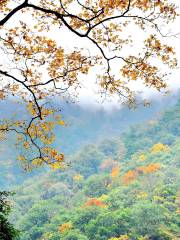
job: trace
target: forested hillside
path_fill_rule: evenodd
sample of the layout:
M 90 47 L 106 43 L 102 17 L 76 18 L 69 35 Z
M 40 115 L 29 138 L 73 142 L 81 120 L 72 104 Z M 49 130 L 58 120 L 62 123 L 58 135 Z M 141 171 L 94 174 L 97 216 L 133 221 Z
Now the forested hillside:
M 180 239 L 180 220 L 179 216 L 180 212 L 180 191 L 179 187 L 180 177 L 179 169 L 180 165 L 180 102 L 178 102 L 175 107 L 171 108 L 163 113 L 161 117 L 131 127 L 118 136 L 112 138 L 107 131 L 106 139 L 102 140 L 97 143 L 83 146 L 77 151 L 70 155 L 66 160 L 70 164 L 66 169 L 47 172 L 38 176 L 31 177 L 21 185 L 13 189 L 17 193 L 13 199 L 14 203 L 14 210 L 11 216 L 11 220 L 17 228 L 21 230 L 21 240 L 93 240 L 176 240 Z
M 180 240 L 180 85 L 179 81 L 180 69 L 179 33 L 180 1 L 172 0 L 0 0 L 0 150 L 0 240 Z
M 126 107 L 111 109 L 111 112 L 99 107 L 95 108 L 90 105 L 86 108 L 75 104 L 67 103 L 56 103 L 56 107 L 61 109 L 61 111 L 64 117 L 65 125 L 64 127 L 60 127 L 56 129 L 56 140 L 54 144 L 54 147 L 65 154 L 65 159 L 69 155 L 71 155 L 79 150 L 84 146 L 92 143 L 97 144 L 105 139 L 118 138 L 128 127 L 139 123 L 143 123 L 148 120 L 158 119 L 164 110 L 173 106 L 177 101 L 178 97 L 178 93 L 171 96 L 153 100 L 149 107 L 138 106 L 138 109 L 130 109 Z M 31 172 L 23 171 L 20 162 L 16 161 L 18 154 L 20 154 L 22 149 L 16 149 L 14 134 L 10 134 L 4 141 L 1 141 L 0 150 L 0 166 L 1 170 L 0 185 L 4 190 L 10 189 L 13 185 L 20 184 L 27 178 L 47 172 L 45 168 L 35 169 Z M 13 115 L 14 107 L 16 107 L 17 114 L 13 117 L 21 116 L 25 114 L 24 105 L 16 101 L 3 101 L 0 103 L 1 113 L 2 116 L 7 118 L 9 115 Z M 135 142 L 131 145 L 132 151 L 135 151 Z M 127 152 L 131 154 L 130 147 Z

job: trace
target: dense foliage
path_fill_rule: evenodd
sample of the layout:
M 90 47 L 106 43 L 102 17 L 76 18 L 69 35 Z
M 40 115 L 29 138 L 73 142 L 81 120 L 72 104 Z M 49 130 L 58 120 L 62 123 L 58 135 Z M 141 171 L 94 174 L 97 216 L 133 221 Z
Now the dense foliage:
M 70 100 L 77 98 L 81 88 L 86 95 L 86 88 L 91 92 L 93 85 L 102 100 L 111 99 L 117 99 L 132 106 L 139 104 L 140 91 L 144 88 L 166 93 L 170 74 L 177 69 L 177 63 L 176 50 L 174 44 L 170 45 L 166 37 L 177 37 L 176 30 L 171 30 L 174 34 L 167 32 L 167 27 L 172 28 L 179 16 L 178 9 L 178 4 L 171 0 L 82 0 L 0 0 L 0 7 L 0 63 L 0 101 L 7 100 L 12 97 L 24 104 L 26 113 L 18 115 L 16 111 L 4 117 L 0 115 L 0 133 L 5 134 L 12 132 L 17 139 L 16 146 L 19 146 L 19 153 L 17 158 L 22 164 L 25 169 L 46 165 L 54 169 L 64 167 L 64 154 L 52 146 L 56 138 L 55 127 L 65 125 L 59 110 L 54 107 L 52 99 L 56 96 Z M 149 104 L 148 100 L 144 99 L 144 105 Z
M 171 111 L 166 112 L 160 120 L 150 122 L 141 126 L 137 125 L 122 133 L 123 126 L 127 126 L 127 119 L 123 119 L 125 124 L 116 116 L 113 128 L 108 128 L 112 119 L 102 112 L 94 124 L 92 117 L 82 125 L 79 116 L 75 116 L 77 125 L 72 131 L 77 133 L 67 141 L 68 133 L 64 140 L 59 129 L 67 130 L 62 109 L 63 105 L 57 106 L 56 98 L 67 101 L 75 101 L 79 93 L 88 94 L 95 88 L 98 99 L 118 101 L 132 107 L 149 105 L 148 99 L 142 99 L 144 90 L 151 90 L 167 94 L 169 77 L 173 70 L 177 70 L 178 61 L 175 48 L 177 35 L 172 28 L 169 33 L 164 30 L 175 25 L 179 17 L 178 6 L 174 0 L 39 0 L 0 0 L 0 104 L 5 103 L 5 116 L 1 108 L 0 123 L 0 141 L 4 140 L 0 150 L 1 177 L 0 186 L 4 187 L 14 181 L 20 185 L 14 188 L 17 193 L 13 200 L 17 205 L 9 221 L 8 216 L 11 202 L 6 201 L 7 192 L 0 192 L 0 240 L 12 240 L 18 236 L 11 222 L 21 230 L 21 240 L 77 240 L 130 240 L 167 240 L 180 238 L 178 230 L 179 198 L 178 182 L 179 178 L 178 165 L 180 147 L 178 114 L 180 103 Z M 27 178 L 19 176 L 19 168 L 11 163 L 14 158 L 19 159 L 18 163 L 26 171 L 31 171 L 36 168 L 41 169 L 36 173 L 29 173 Z M 94 133 L 88 139 L 84 134 L 83 127 Z M 8 101 L 13 102 L 13 110 L 7 107 Z M 68 148 L 64 152 L 62 142 L 66 142 Z M 171 36 L 174 40 L 171 46 L 167 39 Z M 117 132 L 113 136 L 110 132 L 112 129 Z M 68 149 L 71 155 L 65 158 Z M 106 133 L 102 137 L 102 128 Z M 87 144 L 91 138 L 92 144 Z M 139 116 L 140 122 L 144 119 Z
M 160 100 L 153 100 L 149 108 L 140 106 L 136 109 L 133 110 L 126 107 L 120 109 L 116 108 L 108 112 L 105 109 L 101 108 L 94 109 L 92 105 L 87 108 L 84 108 L 75 104 L 69 104 L 57 103 L 57 99 L 55 102 L 57 109 L 61 106 L 64 117 L 66 123 L 66 127 L 60 127 L 56 128 L 56 137 L 57 139 L 56 144 L 53 145 L 55 148 L 64 152 L 66 157 L 70 154 L 72 155 L 78 151 L 84 146 L 92 143 L 97 144 L 105 139 L 112 138 L 119 138 L 122 132 L 127 132 L 128 127 L 137 124 L 141 124 L 150 119 L 155 119 L 159 118 L 161 112 L 168 108 L 173 107 L 177 101 L 178 97 L 178 93 L 176 95 L 165 97 Z M 1 189 L 7 190 L 12 188 L 13 185 L 21 184 L 30 177 L 46 172 L 46 168 L 33 169 L 33 171 L 23 171 L 21 162 L 16 161 L 16 155 L 18 154 L 18 150 L 14 145 L 15 139 L 13 134 L 10 134 L 9 138 L 2 140 L 0 146 L 0 160 L 1 172 L 0 183 Z M 15 107 L 18 115 L 24 113 L 22 105 L 19 104 L 12 101 L 5 101 L 0 103 L 0 107 L 2 116 L 7 116 L 7 107 L 10 115 L 11 115 Z M 142 146 L 137 146 L 135 150 L 135 141 L 132 146 L 129 143 L 128 151 L 130 154 L 138 149 Z M 135 138 L 131 136 L 133 140 Z M 6 155 L 6 161 L 4 158 Z
M 98 144 L 85 146 L 81 150 L 69 157 L 70 166 L 65 171 L 59 170 L 55 172 L 49 172 L 43 175 L 31 178 L 19 187 L 15 189 L 17 193 L 15 197 L 16 207 L 11 217 L 12 220 L 21 231 L 21 240 L 34 240 L 38 239 L 45 240 L 89 240 L 93 239 L 100 240 L 143 240 L 147 239 L 156 240 L 176 240 L 180 238 L 179 225 L 180 201 L 180 194 L 178 185 L 180 178 L 179 166 L 180 146 L 179 130 L 180 101 L 175 107 L 170 110 L 165 112 L 159 120 L 150 122 L 132 127 L 119 138 L 109 139 L 103 141 Z
M 13 240 L 18 238 L 18 232 L 8 220 L 8 216 L 11 208 L 10 207 L 10 203 L 7 198 L 8 196 L 12 194 L 12 193 L 7 192 L 3 191 L 4 192 L 0 192 L 0 240 Z

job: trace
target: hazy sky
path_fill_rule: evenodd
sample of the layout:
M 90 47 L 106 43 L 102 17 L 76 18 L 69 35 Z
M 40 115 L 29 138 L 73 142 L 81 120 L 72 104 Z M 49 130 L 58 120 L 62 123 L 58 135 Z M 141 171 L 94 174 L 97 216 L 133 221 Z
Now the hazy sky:
M 178 17 L 175 22 L 168 25 L 163 25 L 159 28 L 161 28 L 164 35 L 166 34 L 170 35 L 177 34 L 176 37 L 167 37 L 163 39 L 164 43 L 170 45 L 174 47 L 176 52 L 176 56 L 178 61 L 178 65 L 177 69 L 169 70 L 167 66 L 163 67 L 163 72 L 167 72 L 171 74 L 167 78 L 168 89 L 172 92 L 177 91 L 180 87 L 180 30 L 179 26 L 180 22 L 180 17 Z M 97 72 L 93 70 L 90 74 L 83 79 L 83 87 L 80 91 L 79 100 L 81 104 L 87 105 L 90 103 L 96 105 L 98 105 L 100 101 L 102 103 L 101 99 L 97 93 L 99 89 L 95 83 L 96 79 L 96 74 Z M 84 47 L 90 49 L 91 52 L 95 52 L 99 53 L 97 49 L 91 44 L 90 44 L 88 40 L 79 38 L 72 33 L 66 31 L 65 35 L 62 29 L 58 35 L 55 29 L 54 36 L 56 40 L 66 48 L 71 48 L 79 46 L 80 47 Z M 132 24 L 123 34 L 129 35 L 133 35 L 134 45 L 134 49 L 124 49 L 124 56 L 128 55 L 129 53 L 133 54 L 133 51 L 141 51 L 141 47 L 144 46 L 140 44 L 148 35 L 146 34 L 151 34 L 150 30 L 145 33 L 137 27 Z M 141 95 L 145 98 L 150 98 L 156 96 L 160 97 L 164 94 L 158 92 L 155 89 L 145 88 L 141 81 L 135 81 L 130 84 L 132 88 L 137 91 L 144 91 Z M 120 104 L 116 98 L 110 99 L 107 98 L 103 105 L 113 105 Z M 175 2 L 177 6 L 177 1 L 175 1 Z M 114 67 L 116 68 L 116 64 Z
M 166 42 L 170 45 L 174 47 L 176 51 L 178 63 L 177 69 L 169 70 L 167 66 L 166 65 L 163 69 L 164 72 L 168 71 L 169 73 L 167 80 L 168 88 L 167 90 L 170 90 L 171 93 L 176 92 L 179 88 L 180 90 L 180 35 L 175 36 L 177 37 L 169 37 L 163 40 Z M 98 94 L 96 94 L 98 91 L 97 86 L 95 83 L 96 74 L 95 72 L 91 72 L 91 74 L 87 77 L 89 78 L 84 81 L 84 88 L 80 90 L 80 102 L 85 105 L 90 102 L 95 105 L 99 105 L 97 104 L 102 101 L 101 100 Z M 147 88 L 143 85 L 141 81 L 135 81 L 131 83 L 131 87 L 135 90 L 141 92 L 142 97 L 152 99 L 154 96 L 159 97 L 157 96 L 162 97 L 163 94 L 154 89 Z M 180 19 L 179 19 L 173 24 L 173 28 L 172 26 L 167 26 L 167 28 L 164 28 L 163 31 L 164 34 L 168 32 L 174 33 L 178 33 L 178 29 L 180 33 L 179 24 Z M 134 35 L 135 35 L 136 41 L 139 42 L 143 36 L 142 32 L 137 32 L 133 26 L 132 28 L 128 30 Z M 113 99 L 107 99 L 104 103 L 103 105 L 111 105 L 118 104 L 119 106 L 119 102 L 115 98 Z M 71 39 L 66 44 L 73 44 L 75 40 L 74 38 L 70 37 L 67 39 Z M 80 41 L 78 37 L 77 42 Z M 136 49 L 136 45 L 135 43 L 135 47 Z M 72 43 L 71 42 L 72 39 Z
M 75 47 L 84 47 L 88 49 L 94 53 L 99 51 L 91 44 L 90 44 L 88 40 L 79 38 L 70 32 L 63 29 L 57 32 L 57 29 L 54 29 L 48 34 L 56 40 L 58 44 L 63 46 L 67 49 L 72 49 Z M 96 105 L 102 100 L 97 93 L 99 89 L 95 83 L 96 79 L 96 74 L 98 70 L 92 70 L 88 76 L 82 76 L 83 87 L 79 90 L 80 94 L 79 95 L 79 99 L 80 103 L 85 105 L 90 103 Z M 175 48 L 177 55 L 178 62 L 178 66 L 177 70 L 172 70 L 171 75 L 169 75 L 167 82 L 171 91 L 175 91 L 180 88 L 180 78 L 179 80 L 180 72 L 180 35 L 175 37 L 169 37 L 164 39 L 165 43 L 171 45 Z M 147 33 L 152 33 L 150 32 L 144 33 L 133 25 L 128 28 L 126 32 L 123 32 L 123 34 L 127 34 L 127 37 L 130 34 L 134 36 L 134 49 L 128 50 L 129 49 L 124 49 L 125 56 L 129 54 L 129 51 L 133 52 L 131 51 L 141 50 L 141 45 L 138 43 L 143 42 L 143 39 L 147 38 Z M 139 91 L 143 91 L 142 97 L 149 98 L 155 94 L 159 94 L 155 90 L 144 87 L 140 81 L 134 81 L 131 85 L 132 89 Z M 179 27 L 180 21 L 179 17 L 174 23 L 165 26 L 161 26 L 162 32 L 164 34 L 169 33 L 169 35 L 180 32 Z M 108 100 L 103 103 L 108 106 L 112 104 L 117 104 L 117 99 L 113 97 L 111 104 Z M 13 22 L 17 24 L 17 20 L 13 17 L 9 23 L 12 27 Z M 165 72 L 169 70 L 166 66 L 163 70 Z M 23 17 L 23 20 L 26 20 L 27 23 L 29 21 Z M 115 62 L 114 68 L 116 68 L 116 64 Z M 1 62 L 3 59 L 1 57 Z

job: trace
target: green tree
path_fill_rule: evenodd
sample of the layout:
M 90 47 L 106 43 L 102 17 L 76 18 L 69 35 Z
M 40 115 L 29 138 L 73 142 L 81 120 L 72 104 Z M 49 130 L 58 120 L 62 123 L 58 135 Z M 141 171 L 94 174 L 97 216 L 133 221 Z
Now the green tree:
M 68 231 L 63 237 L 62 235 L 60 239 L 65 240 L 88 240 L 88 238 L 78 230 L 76 229 L 75 229 Z
M 3 191 L 4 192 L 0 192 L 0 240 L 10 240 L 17 239 L 18 237 L 18 232 L 14 227 L 9 221 L 8 218 L 8 214 L 9 216 L 10 210 L 11 210 L 9 201 L 7 199 L 8 196 L 12 194 L 11 193 Z

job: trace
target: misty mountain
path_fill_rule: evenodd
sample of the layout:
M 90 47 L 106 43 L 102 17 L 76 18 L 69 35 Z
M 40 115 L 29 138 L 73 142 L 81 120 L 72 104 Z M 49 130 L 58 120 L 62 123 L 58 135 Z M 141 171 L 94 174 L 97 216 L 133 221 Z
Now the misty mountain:
M 128 107 L 116 108 L 107 111 L 107 110 L 101 107 L 95 108 L 90 105 L 85 108 L 77 104 L 54 101 L 54 105 L 61 109 L 61 113 L 67 126 L 56 129 L 56 139 L 54 146 L 60 151 L 65 153 L 65 157 L 74 153 L 87 144 L 97 144 L 103 140 L 118 137 L 131 126 L 137 124 L 142 124 L 147 121 L 160 118 L 162 112 L 175 104 L 178 99 L 178 95 L 159 99 L 154 99 L 149 107 L 145 107 L 141 106 L 136 109 L 129 109 Z M 0 151 L 0 167 L 1 171 L 0 184 L 1 188 L 8 188 L 13 185 L 19 183 L 32 176 L 48 171 L 49 170 L 45 168 L 38 170 L 34 169 L 32 173 L 27 173 L 21 168 L 20 163 L 15 159 L 18 153 L 14 145 L 15 139 L 13 135 L 9 135 L 8 139 L 1 142 Z M 7 117 L 12 116 L 12 114 L 16 109 L 16 116 L 17 118 L 27 114 L 24 107 L 20 102 L 14 101 L 5 101 L 0 103 L 1 115 L 3 117 Z

